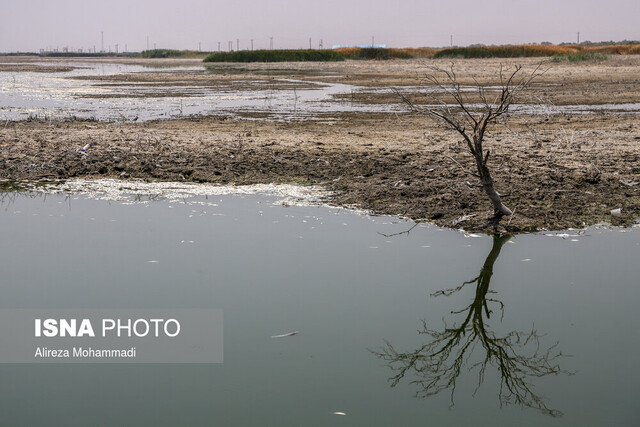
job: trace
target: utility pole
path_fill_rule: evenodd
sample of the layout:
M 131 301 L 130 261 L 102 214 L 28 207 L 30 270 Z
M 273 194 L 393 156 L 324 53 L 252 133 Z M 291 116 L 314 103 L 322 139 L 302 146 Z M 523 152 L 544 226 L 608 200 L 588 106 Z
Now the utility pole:
M 128 52 L 128 48 L 126 43 L 125 46 L 124 52 L 127 53 Z
M 452 49 L 453 45 L 453 35 L 450 35 L 450 46 Z
M 580 44 L 580 32 L 577 32 L 577 44 Z
M 251 50 L 253 51 L 254 50 L 253 39 L 251 39 Z
M 323 48 L 323 41 L 324 40 L 320 39 L 319 44 L 319 49 L 322 50 Z
M 230 53 L 233 49 L 232 47 L 233 45 L 232 41 L 228 41 L 228 49 Z
M 375 44 L 374 41 L 374 36 L 372 36 L 372 40 L 371 47 L 373 48 Z
M 201 51 L 201 42 L 198 42 L 198 47 L 199 45 L 198 50 Z
M 309 48 L 311 51 L 312 47 L 312 38 L 309 38 Z
M 218 52 L 222 51 L 221 50 L 221 46 L 220 48 L 221 45 L 221 42 L 218 41 L 217 44 L 218 42 Z
M 273 50 L 273 36 L 271 36 L 270 39 L 270 50 Z
M 104 33 L 105 32 L 101 31 L 101 52 L 104 52 Z

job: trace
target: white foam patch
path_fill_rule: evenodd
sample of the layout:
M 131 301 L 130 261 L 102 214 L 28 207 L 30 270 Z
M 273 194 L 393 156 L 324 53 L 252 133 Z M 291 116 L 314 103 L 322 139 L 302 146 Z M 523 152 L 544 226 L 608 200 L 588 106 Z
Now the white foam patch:
M 84 195 L 89 198 L 99 200 L 121 201 L 127 203 L 146 203 L 152 200 L 164 199 L 179 202 L 188 198 L 206 196 L 243 195 L 253 195 L 258 194 L 277 197 L 276 204 L 302 206 L 323 204 L 331 193 L 322 187 L 316 186 L 302 186 L 286 184 L 260 184 L 236 186 L 192 183 L 129 181 L 113 179 L 75 179 L 56 183 L 36 186 L 32 190 L 53 194 L 68 193 Z

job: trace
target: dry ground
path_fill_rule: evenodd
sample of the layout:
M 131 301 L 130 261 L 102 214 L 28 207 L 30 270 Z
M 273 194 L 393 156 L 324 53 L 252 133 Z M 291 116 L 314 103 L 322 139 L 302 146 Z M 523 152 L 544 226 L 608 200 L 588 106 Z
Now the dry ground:
M 472 216 L 456 226 L 472 230 L 494 230 L 489 204 L 466 170 L 471 170 L 471 160 L 457 136 L 420 114 L 341 114 L 333 125 L 322 121 L 283 123 L 216 118 L 212 117 L 141 123 L 57 122 L 8 122 L 0 124 L 0 180 L 59 179 L 73 177 L 120 177 L 229 183 L 288 182 L 321 183 L 336 191 L 333 202 L 342 205 L 358 205 L 378 213 L 399 214 L 452 227 L 457 217 Z M 629 226 L 640 214 L 640 125 L 637 114 L 602 113 L 583 115 L 515 116 L 509 129 L 497 126 L 488 134 L 498 191 L 507 195 L 504 202 L 515 211 L 512 218 L 503 218 L 496 229 L 516 231 L 578 227 L 603 221 Z M 589 64 L 554 64 L 538 82 L 533 95 L 544 96 L 559 104 L 640 102 L 640 59 L 632 55 Z M 432 65 L 446 66 L 447 61 L 348 62 L 331 64 L 253 64 L 207 71 L 213 80 L 223 75 L 237 75 L 240 81 L 268 73 L 312 80 L 325 79 L 355 83 L 362 86 L 383 87 L 390 84 L 415 85 L 417 77 Z M 491 77 L 501 62 L 507 66 L 522 63 L 531 68 L 540 60 L 457 60 L 454 67 L 465 81 L 493 84 Z M 85 156 L 78 150 L 89 141 L 94 145 Z M 610 216 L 611 209 L 622 208 L 622 217 Z

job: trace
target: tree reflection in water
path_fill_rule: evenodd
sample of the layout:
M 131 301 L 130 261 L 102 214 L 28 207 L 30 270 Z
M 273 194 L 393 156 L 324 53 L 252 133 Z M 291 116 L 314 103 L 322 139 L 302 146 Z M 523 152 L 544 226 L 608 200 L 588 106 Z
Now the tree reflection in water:
M 501 337 L 494 335 L 487 323 L 493 313 L 491 307 L 500 309 L 501 317 L 504 313 L 504 303 L 488 296 L 496 292 L 489 289 L 494 264 L 503 246 L 512 236 L 494 236 L 493 246 L 478 276 L 454 288 L 436 292 L 433 296 L 448 296 L 460 291 L 472 284 L 476 285 L 474 301 L 468 306 L 451 314 L 464 316 L 462 323 L 446 324 L 442 331 L 429 328 L 424 320 L 419 333 L 430 338 L 426 344 L 411 352 L 400 352 L 387 340 L 382 348 L 372 351 L 376 356 L 386 361 L 393 373 L 389 380 L 393 388 L 408 374 L 417 376 L 410 382 L 418 387 L 416 397 L 429 397 L 449 389 L 453 407 L 456 382 L 463 368 L 477 372 L 478 379 L 476 393 L 483 383 L 488 366 L 498 369 L 501 379 L 498 395 L 500 404 L 515 404 L 532 408 L 554 417 L 562 415 L 560 411 L 548 407 L 543 398 L 534 392 L 531 380 L 537 377 L 570 373 L 560 368 L 558 361 L 564 356 L 557 348 L 558 342 L 546 349 L 541 348 L 541 336 L 534 328 L 530 331 L 513 331 Z

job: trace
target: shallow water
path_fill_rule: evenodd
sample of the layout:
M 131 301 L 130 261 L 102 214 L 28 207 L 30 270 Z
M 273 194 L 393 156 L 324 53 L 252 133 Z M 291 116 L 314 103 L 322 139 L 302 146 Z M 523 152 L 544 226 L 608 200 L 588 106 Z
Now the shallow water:
M 225 363 L 208 365 L 144 364 L 0 365 L 0 408 L 6 425 L 74 424 L 193 425 L 404 425 L 635 425 L 638 421 L 636 386 L 639 381 L 640 338 L 634 307 L 640 299 L 639 274 L 640 230 L 600 228 L 495 239 L 421 225 L 409 230 L 413 223 L 389 217 L 371 217 L 338 208 L 282 205 L 283 194 L 221 194 L 190 192 L 151 195 L 108 194 L 93 189 L 89 195 L 41 194 L 3 194 L 0 227 L 1 308 L 216 308 L 224 310 Z M 413 397 L 426 389 L 414 381 L 426 378 L 411 367 L 393 389 L 388 380 L 405 359 L 399 356 L 385 361 L 380 355 L 387 342 L 401 354 L 422 356 L 434 338 L 421 333 L 423 319 L 435 334 L 453 334 L 469 314 L 473 319 L 462 340 L 475 339 L 463 361 L 451 403 L 451 387 L 425 399 Z M 537 377 L 489 364 L 477 393 L 478 372 L 468 369 L 487 355 L 485 347 L 497 344 L 523 372 L 541 360 L 561 372 L 541 368 L 545 375 Z M 523 379 L 529 394 L 520 390 L 521 403 L 510 404 L 498 390 L 506 374 Z M 532 346 L 517 347 L 514 330 L 526 335 L 535 329 L 539 335 L 538 359 Z M 270 336 L 300 330 L 297 336 L 274 339 Z M 447 374 L 435 368 L 431 375 Z
M 293 83 L 309 84 L 289 79 L 274 79 L 271 90 L 268 85 L 249 90 L 231 90 L 223 88 L 218 89 L 206 86 L 165 85 L 159 86 L 138 83 L 94 81 L 74 78 L 84 76 L 103 76 L 141 72 L 153 72 L 154 68 L 132 65 L 58 62 L 45 65 L 63 65 L 80 67 L 68 72 L 48 73 L 26 72 L 0 72 L 0 119 L 21 120 L 31 117 L 46 118 L 61 118 L 76 117 L 110 121 L 121 120 L 149 120 L 173 118 L 195 115 L 220 115 L 233 116 L 238 114 L 267 113 L 270 120 L 301 120 L 338 112 L 353 112 L 390 111 L 400 110 L 400 106 L 372 106 L 333 101 L 333 95 L 349 93 L 358 87 L 336 83 L 311 83 L 316 86 L 309 89 L 288 89 Z M 201 67 L 161 68 L 161 72 L 205 70 Z M 167 96 L 146 96 L 161 92 Z
M 23 120 L 28 118 L 61 119 L 73 117 L 111 121 L 150 120 L 174 118 L 196 115 L 207 115 L 238 116 L 280 121 L 319 119 L 332 120 L 331 114 L 347 112 L 354 113 L 360 112 L 383 113 L 406 111 L 406 107 L 400 101 L 396 104 L 363 104 L 349 100 L 349 95 L 360 91 L 375 93 L 391 93 L 393 88 L 366 88 L 347 84 L 276 79 L 267 84 L 260 82 L 255 89 L 240 90 L 181 84 L 156 86 L 132 82 L 107 82 L 73 78 L 84 76 L 104 76 L 139 72 L 204 70 L 206 67 L 154 68 L 132 65 L 84 63 L 80 62 L 55 62 L 41 64 L 79 67 L 69 72 L 47 73 L 25 72 L 0 72 L 0 120 Z M 581 105 L 556 106 L 546 105 L 514 105 L 513 110 L 517 113 L 537 114 L 590 113 L 605 111 L 640 113 L 640 104 L 631 104 Z M 419 85 L 397 88 L 404 93 L 416 93 L 425 92 L 425 88 Z M 297 83 L 307 85 L 311 83 L 315 87 L 300 89 L 288 88 Z M 477 87 L 465 86 L 461 91 L 476 91 Z M 166 96 L 153 96 L 160 93 Z

